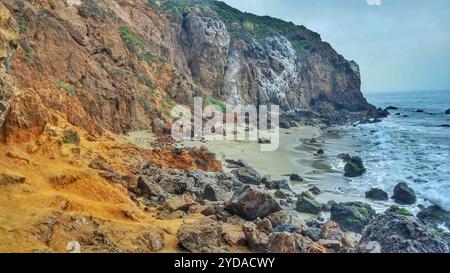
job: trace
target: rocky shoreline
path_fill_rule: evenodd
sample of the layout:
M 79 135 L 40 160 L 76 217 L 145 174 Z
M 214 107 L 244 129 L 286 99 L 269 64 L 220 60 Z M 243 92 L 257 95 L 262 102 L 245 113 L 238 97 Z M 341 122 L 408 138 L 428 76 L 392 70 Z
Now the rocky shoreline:
M 338 203 L 331 201 L 326 204 L 320 204 L 315 197 L 321 194 L 320 188 L 314 187 L 300 194 L 295 194 L 290 188 L 288 180 L 273 180 L 261 175 L 244 161 L 228 159 L 227 163 L 232 172 L 204 173 L 185 171 L 165 171 L 153 165 L 146 165 L 143 169 L 136 187 L 132 192 L 139 204 L 160 209 L 160 217 L 171 219 L 192 214 L 202 214 L 201 220 L 195 221 L 187 221 L 179 228 L 178 235 L 181 246 L 189 252 L 228 252 L 237 247 L 241 247 L 253 252 L 274 253 L 361 253 L 441 252 L 449 252 L 448 235 L 439 231 L 436 221 L 449 213 L 433 209 L 424 209 L 420 214 L 420 219 L 414 216 L 408 210 L 395 206 L 378 215 L 370 205 L 360 202 L 350 202 Z M 394 191 L 393 198 L 402 204 L 409 202 L 416 195 L 404 184 L 400 184 Z M 306 221 L 300 217 L 299 213 L 317 214 L 316 220 Z M 373 189 L 368 195 L 374 197 L 387 196 L 387 193 Z M 332 216 L 327 220 L 320 212 L 329 212 Z M 290 180 L 302 179 L 298 175 L 292 174 Z M 343 158 L 352 166 L 352 158 Z

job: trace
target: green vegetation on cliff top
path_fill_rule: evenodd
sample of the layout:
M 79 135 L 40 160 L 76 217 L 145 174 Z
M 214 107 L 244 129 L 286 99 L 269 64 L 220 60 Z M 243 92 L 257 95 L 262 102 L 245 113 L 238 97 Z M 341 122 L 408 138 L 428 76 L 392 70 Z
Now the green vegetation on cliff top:
M 311 48 L 306 41 L 320 40 L 320 36 L 316 33 L 310 31 L 303 26 L 298 26 L 291 22 L 288 22 L 268 16 L 258 16 L 250 13 L 242 12 L 237 9 L 233 8 L 222 2 L 209 0 L 189 0 L 185 1 L 171 0 L 148 0 L 150 5 L 175 16 L 181 18 L 185 13 L 195 9 L 205 12 L 209 10 L 215 12 L 226 25 L 231 34 L 248 42 L 253 40 L 260 41 L 267 37 L 277 35 L 282 35 L 288 38 L 298 53 L 301 54 L 307 49 Z

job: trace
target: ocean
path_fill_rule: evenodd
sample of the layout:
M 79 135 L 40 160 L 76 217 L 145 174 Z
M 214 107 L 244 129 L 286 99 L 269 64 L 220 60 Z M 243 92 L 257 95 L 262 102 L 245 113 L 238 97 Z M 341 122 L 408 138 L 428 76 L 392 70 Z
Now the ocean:
M 363 159 L 367 172 L 363 176 L 349 180 L 345 184 L 341 184 L 339 190 L 353 196 L 363 196 L 366 191 L 373 187 L 378 187 L 392 194 L 393 188 L 400 182 L 407 182 L 415 191 L 419 199 L 418 203 L 423 205 L 436 204 L 448 211 L 450 210 L 450 129 L 441 125 L 450 124 L 450 115 L 444 115 L 445 110 L 450 108 L 450 91 L 424 91 L 418 92 L 380 93 L 367 95 L 368 101 L 378 107 L 385 108 L 389 106 L 396 106 L 399 110 L 391 110 L 391 115 L 379 123 L 354 126 L 347 126 L 336 128 L 338 136 L 327 140 L 326 147 L 335 153 L 344 152 L 359 156 Z M 330 156 L 327 160 L 333 170 L 342 172 L 345 164 L 334 156 Z M 418 210 L 417 205 L 409 207 L 414 211 Z M 384 205 L 389 205 L 390 201 Z

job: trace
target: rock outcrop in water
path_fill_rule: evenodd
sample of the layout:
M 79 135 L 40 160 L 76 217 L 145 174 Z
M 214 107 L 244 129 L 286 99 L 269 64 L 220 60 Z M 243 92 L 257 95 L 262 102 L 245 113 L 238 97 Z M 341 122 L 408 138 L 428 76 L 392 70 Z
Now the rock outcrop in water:
M 412 204 L 416 203 L 417 199 L 416 195 L 413 189 L 410 188 L 407 184 L 408 183 L 401 182 L 403 183 L 399 183 L 394 189 L 394 192 L 393 199 L 397 202 L 401 204 Z

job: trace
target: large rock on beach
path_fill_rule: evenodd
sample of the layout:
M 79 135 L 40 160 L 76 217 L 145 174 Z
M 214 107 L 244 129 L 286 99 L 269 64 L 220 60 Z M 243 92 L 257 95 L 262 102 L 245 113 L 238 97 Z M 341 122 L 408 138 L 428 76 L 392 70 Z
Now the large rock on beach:
M 261 176 L 256 170 L 251 167 L 247 167 L 243 168 L 240 168 L 232 171 L 232 172 L 236 177 L 237 179 L 243 183 L 247 184 L 256 185 L 260 185 L 262 180 Z
M 230 213 L 238 215 L 247 220 L 251 221 L 268 216 L 270 214 L 281 210 L 281 206 L 271 195 L 253 187 L 249 186 L 239 191 L 238 191 L 226 205 L 225 208 Z
M 365 195 L 367 199 L 375 200 L 380 201 L 385 201 L 389 200 L 389 198 L 388 193 L 383 190 L 377 188 L 373 188 L 367 192 L 366 193 Z
M 300 212 L 312 214 L 319 214 L 321 210 L 321 204 L 315 200 L 315 198 L 310 194 L 306 192 L 304 192 L 304 193 L 300 195 L 296 204 L 296 210 Z
M 370 205 L 359 202 L 351 202 L 347 203 L 342 203 L 333 205 L 331 209 L 331 220 L 339 224 L 341 228 L 345 231 L 349 231 L 357 233 L 361 233 L 365 226 L 375 217 L 376 213 Z
M 193 253 L 213 253 L 222 252 L 222 229 L 220 223 L 213 220 L 206 218 L 199 221 L 191 222 L 184 223 L 180 228 L 178 232 L 178 238 L 182 246 L 189 251 Z
M 366 249 L 370 249 L 369 244 L 374 245 L 379 245 L 381 253 L 444 253 L 449 252 L 449 247 L 447 242 L 413 216 L 406 216 L 390 211 L 376 217 L 365 230 L 362 237 L 359 245 L 357 251 L 362 252 Z

